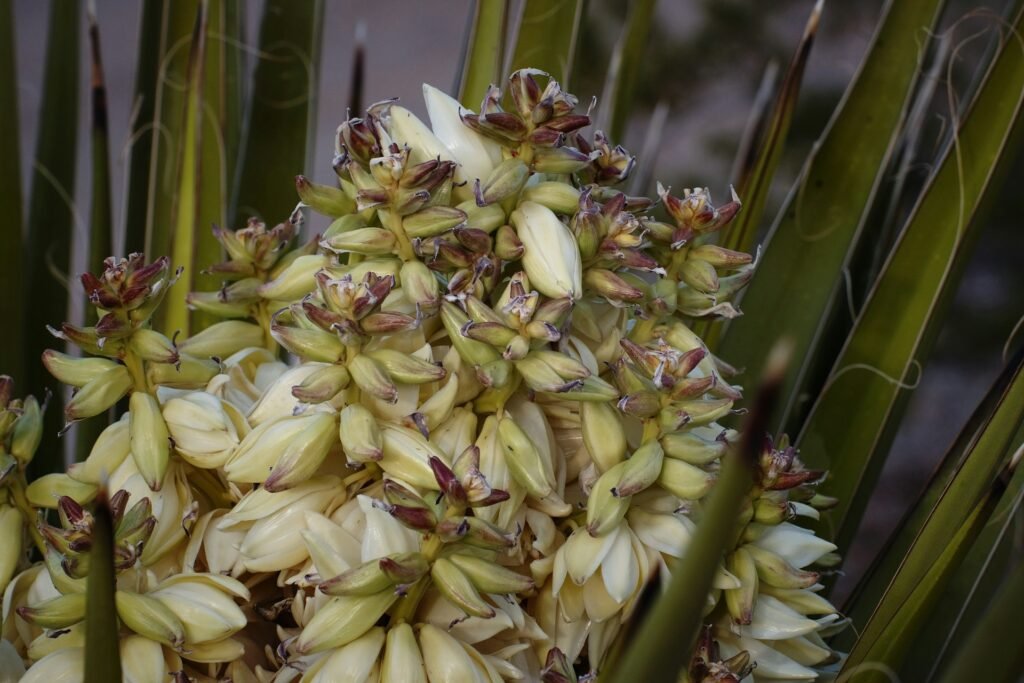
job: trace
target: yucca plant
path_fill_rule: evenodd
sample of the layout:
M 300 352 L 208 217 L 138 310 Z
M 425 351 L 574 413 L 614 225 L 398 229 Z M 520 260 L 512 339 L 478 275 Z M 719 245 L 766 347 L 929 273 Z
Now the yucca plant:
M 707 188 L 643 192 L 649 163 L 614 142 L 627 121 L 655 2 L 633 2 L 596 113 L 568 92 L 585 3 L 527 0 L 513 22 L 506 2 L 476 2 L 454 96 L 424 84 L 429 126 L 394 100 L 352 109 L 339 127 L 330 185 L 304 177 L 322 9 L 318 2 L 266 3 L 250 98 L 243 87 L 243 2 L 144 2 L 125 236 L 130 256 L 109 258 L 112 229 L 104 91 L 98 30 L 93 19 L 91 271 L 82 276 L 88 319 L 68 322 L 63 312 L 6 301 L 5 315 L 25 323 L 5 338 L 4 358 L 36 395 L 47 391 L 38 368 L 75 390 L 65 405 L 16 396 L 11 378 L 0 378 L 0 523 L 4 527 L 0 679 L 32 681 L 536 681 L 945 680 L 1015 681 L 1023 665 L 1011 622 L 1021 597 L 1019 552 L 1012 542 L 1023 492 L 1024 356 L 1017 351 L 845 605 L 830 602 L 831 585 L 856 534 L 912 387 L 982 221 L 978 218 L 1014 151 L 1024 86 L 1024 55 L 1013 37 L 995 42 L 920 193 L 884 180 L 914 159 L 917 115 L 934 95 L 921 64 L 945 62 L 944 41 L 924 59 L 915 36 L 935 30 L 943 5 L 937 0 L 888 2 L 863 64 L 767 233 L 765 213 L 823 6 L 817 3 L 782 84 L 753 121 L 730 200 L 715 205 Z M 67 102 L 73 101 L 78 5 L 54 3 L 37 167 L 67 175 Z M 47 273 L 66 268 L 71 216 L 48 194 L 70 181 L 32 182 L 27 248 L 10 250 L 10 273 L 26 263 L 34 294 L 62 300 Z M 77 427 L 82 457 L 64 471 L 46 418 Z M 13 103 L 10 6 L 0 11 L 0 71 Z M 836 313 L 853 281 L 870 283 L 853 323 Z M 1 200 L 14 218 L 21 216 L 16 163 Z M 70 350 L 36 340 L 44 321 Z M 1007 20 L 1017 35 L 1024 13 L 1014 2 Z M 20 217 L 8 227 L 9 244 L 20 245 Z M 315 214 L 329 226 L 309 236 Z

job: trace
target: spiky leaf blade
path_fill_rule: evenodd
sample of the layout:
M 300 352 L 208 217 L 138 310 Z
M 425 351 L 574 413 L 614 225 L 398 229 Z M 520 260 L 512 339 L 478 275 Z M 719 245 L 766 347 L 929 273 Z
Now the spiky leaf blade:
M 565 88 L 569 87 L 574 61 L 578 35 L 585 4 L 584 0 L 524 0 L 519 20 L 514 52 L 507 72 L 511 73 L 521 68 L 535 68 L 547 72 Z
M 505 41 L 509 7 L 507 0 L 475 0 L 474 13 L 466 51 L 466 57 L 460 80 L 459 99 L 464 106 L 475 109 L 481 102 L 489 86 L 500 84 L 505 54 Z

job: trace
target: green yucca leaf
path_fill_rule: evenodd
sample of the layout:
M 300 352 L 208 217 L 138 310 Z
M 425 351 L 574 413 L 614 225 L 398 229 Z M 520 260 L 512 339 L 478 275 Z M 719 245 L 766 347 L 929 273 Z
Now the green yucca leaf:
M 186 109 L 187 105 L 190 57 L 192 53 L 192 40 L 202 3 L 200 0 L 184 0 L 180 2 L 161 3 L 160 36 L 155 78 L 156 82 L 152 127 L 156 134 L 151 137 L 146 194 L 147 201 L 145 215 L 145 252 L 152 257 L 172 254 L 182 169 L 185 153 L 185 128 L 189 119 Z M 167 301 L 182 297 L 179 293 L 185 287 L 176 287 Z M 141 192 L 141 188 L 129 187 L 129 193 Z M 130 207 L 128 219 L 134 220 Z M 144 33 L 142 40 L 149 39 Z
M 0 0 L 0 104 L 0 142 L 6 152 L 0 156 L 0 212 L 5 218 L 1 234 L 6 248 L 0 250 L 0 269 L 11 282 L 21 282 L 24 268 L 20 155 L 20 143 L 18 121 L 17 88 L 12 4 L 10 0 Z M 23 361 L 23 334 L 0 334 L 0 373 L 12 374 L 20 371 Z M 19 329 L 22 325 L 25 298 L 21 296 L 0 296 L 0 317 Z
M 683 556 L 672 568 L 672 577 L 663 594 L 657 598 L 643 622 L 631 627 L 635 634 L 609 672 L 608 683 L 631 683 L 635 681 L 675 683 L 691 656 L 705 613 L 714 575 L 729 544 L 735 537 L 737 513 L 752 486 L 770 416 L 774 409 L 789 353 L 788 346 L 778 345 L 767 365 L 759 391 L 752 404 L 740 444 L 723 456 L 721 473 L 708 499 L 701 518 Z
M 956 136 L 956 144 L 949 148 L 923 194 L 862 311 L 822 393 L 798 439 L 810 466 L 830 469 L 830 478 L 822 485 L 822 492 L 839 497 L 839 504 L 824 517 L 842 551 L 848 546 L 885 457 L 893 429 L 909 394 L 902 385 L 914 378 L 913 366 L 921 364 L 937 331 L 939 319 L 978 232 L 977 210 L 990 189 L 1014 133 L 1024 95 L 1024 56 L 1015 41 L 1006 41 Z
M 43 367 L 38 354 L 56 341 L 48 333 L 46 325 L 58 325 L 67 319 L 70 247 L 77 216 L 73 198 L 77 133 L 79 82 L 79 50 L 81 29 L 81 4 L 74 2 L 52 2 L 37 143 L 33 160 L 27 229 L 26 273 L 22 286 L 31 303 L 25 310 L 24 326 L 26 358 L 22 370 L 26 389 L 38 395 L 51 390 L 52 396 L 46 415 L 42 441 L 32 465 L 34 473 L 40 474 L 64 469 L 57 433 L 62 423 L 62 387 Z
M 184 12 L 184 3 L 177 3 L 177 9 L 159 0 L 143 0 L 142 5 L 135 79 L 135 93 L 129 143 L 128 181 L 125 202 L 125 253 L 142 252 L 146 249 L 152 155 L 154 146 L 161 144 L 157 139 L 157 130 L 164 130 L 155 126 L 157 111 L 156 106 L 165 34 L 164 25 L 171 19 L 167 11 Z
M 962 523 L 971 502 L 979 497 L 1006 458 L 1004 454 L 1024 417 L 1024 351 L 1008 365 L 975 411 L 934 474 L 925 490 L 909 509 L 906 515 L 862 579 L 844 609 L 856 626 L 863 626 L 877 607 L 891 580 L 915 544 L 924 544 L 919 553 L 937 554 L 949 529 Z M 851 630 L 839 636 L 838 644 L 849 646 L 855 637 L 855 631 Z M 929 558 L 925 556 L 921 567 L 927 567 Z
M 565 88 L 570 86 L 579 29 L 584 11 L 585 0 L 524 0 L 519 22 L 514 52 L 509 66 L 505 71 L 510 74 L 521 68 L 536 68 L 547 72 Z
M 943 0 L 906 2 L 890 1 L 866 57 L 816 149 L 808 161 L 766 239 L 764 256 L 741 302 L 745 315 L 731 322 L 715 352 L 736 366 L 751 369 L 761 368 L 773 341 L 784 336 L 793 339 L 796 361 L 790 369 L 783 388 L 781 408 L 775 426 L 784 425 L 784 416 L 792 412 L 815 352 L 823 324 L 835 300 L 842 269 L 885 169 L 903 120 L 918 73 L 920 45 L 916 37 L 935 24 Z
M 964 505 L 966 519 L 959 526 L 945 529 L 946 537 L 941 544 L 932 547 L 932 560 L 927 564 L 914 566 L 924 571 L 907 572 L 902 568 L 893 579 L 893 588 L 886 595 L 880 608 L 861 632 L 860 636 L 843 665 L 844 680 L 850 683 L 888 683 L 891 679 L 889 671 L 899 669 L 908 648 L 926 622 L 935 606 L 944 596 L 944 591 L 954 573 L 969 550 L 976 535 L 987 522 L 1005 487 L 1005 480 L 988 489 L 973 506 Z
M 238 33 L 239 0 L 211 0 L 207 10 L 203 42 L 203 56 L 199 121 L 197 127 L 199 151 L 197 161 L 196 212 L 193 226 L 194 240 L 193 259 L 186 266 L 185 278 L 191 290 L 209 291 L 218 289 L 221 282 L 216 276 L 203 274 L 203 269 L 222 260 L 221 247 L 212 232 L 213 225 L 224 226 L 227 220 L 226 212 L 231 174 L 238 149 L 241 109 L 241 92 L 238 86 L 232 85 L 225 75 L 233 69 L 237 78 L 241 76 L 237 41 L 242 37 Z M 217 320 L 213 316 L 194 310 L 190 316 L 190 333 L 195 334 Z
M 86 268 L 89 272 L 101 272 L 104 260 L 113 253 L 113 219 L 110 172 L 107 94 L 101 54 L 99 26 L 95 16 L 90 11 L 88 19 L 91 54 L 91 120 L 90 143 L 92 180 L 89 231 L 89 256 Z M 93 306 L 86 305 L 86 321 L 90 324 L 94 323 L 97 317 Z
M 743 209 L 723 235 L 722 244 L 727 248 L 749 252 L 753 250 L 758 231 L 764 212 L 764 207 L 776 169 L 780 161 L 801 86 L 805 69 L 818 28 L 824 0 L 819 0 L 814 6 L 806 24 L 803 36 L 786 74 L 776 98 L 761 141 L 749 172 L 744 174 L 744 182 L 736 189 L 743 202 Z
M 459 100 L 466 107 L 476 109 L 484 97 L 489 86 L 501 84 L 509 10 L 507 0 L 476 0 L 460 79 Z
M 196 271 L 196 256 L 198 237 L 197 220 L 202 190 L 201 183 L 216 183 L 216 178 L 208 180 L 202 174 L 200 141 L 203 122 L 203 71 L 205 58 L 207 13 L 208 6 L 205 1 L 200 3 L 191 40 L 185 82 L 185 114 L 179 142 L 179 177 L 174 209 L 174 230 L 171 236 L 170 252 L 172 264 L 184 269 L 184 277 L 172 290 L 162 309 L 164 330 L 189 335 L 189 315 L 184 296 Z
M 247 91 L 247 63 L 245 21 L 246 0 L 221 0 L 212 7 L 211 29 L 208 38 L 208 50 L 217 50 L 221 59 L 221 66 L 217 76 L 223 99 L 219 115 L 222 133 L 225 170 L 224 174 L 227 181 L 226 191 L 230 193 L 232 181 L 236 174 L 243 129 Z M 213 32 L 214 21 L 218 21 L 220 25 L 218 34 Z
M 94 273 L 102 271 L 104 259 L 113 253 L 113 218 L 110 174 L 107 93 L 101 54 L 99 24 L 91 10 L 88 14 L 88 25 L 91 54 L 91 124 L 90 128 L 91 188 L 87 270 Z M 107 413 L 102 413 L 77 424 L 72 432 L 75 442 L 75 459 L 81 461 L 87 456 L 100 433 L 109 424 Z M 86 301 L 84 310 L 86 324 L 95 324 L 98 317 L 94 306 Z
M 656 0 L 634 0 L 630 5 L 629 17 L 612 55 L 607 77 L 601 100 L 603 104 L 596 128 L 607 130 L 614 141 L 620 141 L 624 136 L 627 120 L 634 104 L 635 84 L 637 76 L 643 66 L 644 49 L 648 45 L 650 32 L 656 6 Z
M 294 176 L 306 172 L 315 123 L 318 70 L 317 66 L 322 26 L 323 0 L 267 0 L 261 23 L 259 41 L 259 55 L 254 75 L 230 214 L 230 226 L 237 229 L 250 216 L 262 216 L 270 225 L 286 219 L 298 202 L 294 187 Z
M 958 683 L 962 681 L 978 680 L 988 683 L 1012 683 L 1019 680 L 1020 673 L 1024 668 L 1024 632 L 1020 627 L 1020 607 L 1024 602 L 1024 564 L 1019 563 L 1008 573 L 1008 577 L 971 633 L 963 642 L 954 659 L 942 671 L 941 683 Z M 1024 468 L 1019 468 L 1018 476 L 1024 474 Z
M 928 679 L 933 680 L 949 663 L 956 652 L 958 644 L 966 640 L 993 600 L 1003 578 L 1012 572 L 1014 564 L 1019 562 L 1019 540 L 1016 536 L 1021 522 L 1021 503 L 1024 496 L 1024 469 L 1018 465 L 1008 486 L 984 528 L 980 531 L 968 555 L 955 573 L 946 590 L 944 596 L 923 628 L 908 654 L 903 669 L 908 672 L 928 672 Z M 1006 462 L 1024 456 L 1024 422 L 1022 422 L 1005 455 Z
M 101 495 L 100 501 L 94 506 L 89 569 L 86 589 L 85 646 L 84 683 L 108 683 L 121 680 L 122 675 L 120 658 L 118 633 L 119 627 L 115 602 L 114 533 L 111 510 L 105 495 Z

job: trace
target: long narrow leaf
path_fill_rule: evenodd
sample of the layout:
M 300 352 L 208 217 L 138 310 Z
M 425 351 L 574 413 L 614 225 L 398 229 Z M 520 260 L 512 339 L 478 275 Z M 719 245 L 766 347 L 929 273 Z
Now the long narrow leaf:
M 787 347 L 779 347 L 766 369 L 765 376 L 748 418 L 741 443 L 724 458 L 721 474 L 713 490 L 685 554 L 673 568 L 671 581 L 644 621 L 635 628 L 637 634 L 609 674 L 609 683 L 631 683 L 635 681 L 674 683 L 690 657 L 702 622 L 713 578 L 736 528 L 738 510 L 752 487 L 763 440 L 788 358 Z
M 782 407 L 774 425 L 781 425 L 799 397 L 794 393 L 811 364 L 822 321 L 828 317 L 841 279 L 841 270 L 854 243 L 898 137 L 919 69 L 920 35 L 935 25 L 943 0 L 905 2 L 890 0 L 866 57 L 818 145 L 805 166 L 766 239 L 764 257 L 741 302 L 745 314 L 730 323 L 716 352 L 733 364 L 753 372 L 762 366 L 773 341 L 784 336 L 793 339 L 796 361 L 790 369 L 782 395 Z
M 636 78 L 643 65 L 642 57 L 649 42 L 649 35 L 654 16 L 657 0 L 634 0 L 631 4 L 628 20 L 613 52 L 603 93 L 601 99 L 601 112 L 597 127 L 608 130 L 612 139 L 617 141 L 623 138 L 627 121 L 634 102 Z
M 27 307 L 25 318 L 25 385 L 33 394 L 42 395 L 47 389 L 53 394 L 44 421 L 43 439 L 32 465 L 35 475 L 64 469 L 57 434 L 62 422 L 62 387 L 43 369 L 38 353 L 56 342 L 47 332 L 46 325 L 58 325 L 68 317 L 68 289 L 67 285 L 72 237 L 78 215 L 74 203 L 74 187 L 78 121 L 80 33 L 82 29 L 80 2 L 51 2 L 51 11 L 42 99 L 36 149 L 33 161 L 29 204 L 25 279 L 22 293 L 31 292 L 31 305 Z
M 107 93 L 101 53 L 100 32 L 96 16 L 88 12 L 88 25 L 91 56 L 91 125 L 90 138 L 91 172 L 91 197 L 86 270 L 93 273 L 101 272 L 104 259 L 113 254 L 113 218 L 110 173 Z M 75 440 L 75 459 L 79 461 L 86 457 L 99 434 L 108 425 L 108 416 L 106 412 L 78 423 L 69 433 Z M 97 319 L 96 308 L 86 300 L 84 309 L 86 324 L 95 324 Z
M 947 539 L 937 547 L 933 561 L 925 566 L 922 574 L 911 577 L 901 570 L 894 579 L 894 586 L 903 589 L 887 593 L 884 604 L 885 610 L 876 614 L 866 627 L 844 663 L 843 674 L 847 683 L 886 683 L 892 679 L 888 672 L 899 669 L 906 651 L 943 595 L 945 587 L 969 550 L 975 536 L 988 520 L 1002 492 L 1002 485 L 990 489 L 972 508 L 968 508 L 965 522 L 956 528 L 951 538 L 947 529 Z
M 941 683 L 952 683 L 973 680 L 995 683 L 1012 683 L 1019 680 L 1020 673 L 1024 668 L 1024 631 L 1020 627 L 1020 608 L 1024 603 L 1024 566 L 1018 564 L 992 602 L 989 609 L 960 649 L 956 657 L 944 671 Z
M 114 533 L 111 510 L 105 495 L 101 495 L 101 500 L 94 506 L 89 571 L 86 588 L 85 646 L 84 683 L 108 683 L 121 680 L 122 675 L 119 650 L 118 623 L 115 600 Z
M 764 206 L 770 190 L 776 169 L 780 160 L 803 80 L 803 76 L 819 25 L 824 0 L 818 0 L 808 18 L 800 44 L 790 64 L 774 104 L 768 124 L 747 183 L 736 189 L 744 203 L 743 208 L 723 236 L 723 247 L 748 252 L 752 250 L 764 212 Z
M 169 17 L 164 10 L 173 10 L 164 0 L 143 0 L 140 23 L 130 136 L 127 151 L 129 156 L 125 200 L 125 254 L 146 250 L 150 186 L 151 159 L 158 137 L 163 134 L 163 129 L 156 120 L 159 77 L 166 36 L 164 29 Z
M 506 73 L 511 73 L 522 68 L 536 68 L 547 72 L 565 88 L 569 87 L 574 61 L 578 35 L 585 4 L 584 0 L 524 0 L 519 22 L 513 55 Z
M 298 201 L 294 189 L 294 177 L 306 171 L 313 134 L 316 110 L 317 64 L 322 26 L 322 0 L 267 0 L 260 29 L 258 62 L 256 66 L 233 199 L 230 224 L 237 228 L 248 216 L 262 216 L 269 222 L 277 222 L 289 216 Z
M 178 189 L 175 197 L 174 218 L 174 230 L 171 236 L 171 258 L 176 267 L 184 268 L 185 284 L 190 283 L 195 273 L 197 235 L 196 222 L 200 202 L 201 182 L 201 158 L 200 139 L 203 122 L 203 82 L 206 39 L 206 26 L 208 6 L 205 0 L 200 5 L 191 39 L 185 90 L 185 118 L 180 139 Z M 173 333 L 189 334 L 189 314 L 185 301 L 182 283 L 178 282 L 162 307 L 164 329 Z
M 24 268 L 22 231 L 23 223 L 17 93 L 17 85 L 14 41 L 13 12 L 10 0 L 0 0 L 0 144 L 6 152 L 0 156 L 0 212 L 5 218 L 2 229 L 2 237 L 5 248 L 0 251 L 0 270 L 10 282 L 21 282 Z M 23 335 L 15 333 L 0 335 L 0 374 L 20 375 L 23 361 Z M 11 329 L 23 330 L 24 296 L 6 296 L 0 298 L 0 319 L 8 321 Z
M 904 667 L 904 671 L 928 671 L 928 679 L 935 679 L 951 662 L 957 652 L 957 645 L 967 639 L 992 602 L 1004 578 L 1012 573 L 1020 562 L 1019 541 L 1016 537 L 1022 521 L 1022 501 L 1024 497 L 1024 469 L 1018 465 L 1007 489 L 986 525 L 979 533 L 968 556 L 958 569 L 945 592 L 945 599 L 941 601 L 908 654 Z M 1018 446 L 1018 451 L 1006 454 L 1008 460 L 1024 456 L 1024 422 L 1012 443 Z
M 847 547 L 866 504 L 866 493 L 878 475 L 891 438 L 892 428 L 909 393 L 903 386 L 923 359 L 938 328 L 938 322 L 981 223 L 973 219 L 1008 151 L 1008 142 L 1017 127 L 1024 92 L 1024 52 L 1012 38 L 1003 47 L 957 135 L 915 209 L 868 300 L 799 439 L 810 466 L 827 466 L 831 473 L 822 490 L 839 498 L 839 503 L 827 516 L 841 550 Z M 1024 27 L 1024 15 L 1019 15 L 1017 29 Z
M 177 201 L 183 157 L 184 130 L 187 122 L 186 107 L 188 79 L 192 40 L 201 0 L 182 0 L 160 4 L 160 35 L 154 99 L 154 112 L 151 127 L 149 163 L 146 179 L 144 222 L 145 228 L 145 250 L 150 259 L 171 254 Z M 130 201 L 143 189 L 137 187 L 129 187 Z M 137 219 L 129 206 L 128 221 Z M 129 234 L 134 227 L 129 222 Z
M 459 100 L 467 107 L 477 108 L 491 85 L 500 83 L 505 52 L 506 27 L 508 20 L 508 0 L 476 0 L 474 7 L 474 14 L 466 52 L 466 58 L 462 71 L 459 91 Z
M 923 492 L 910 508 L 851 596 L 844 610 L 856 626 L 865 624 L 915 540 L 921 538 L 923 528 L 940 512 L 935 507 L 945 494 L 953 496 L 947 500 L 965 502 L 977 498 L 986 481 L 991 480 L 1016 429 L 1024 418 L 1024 352 L 1020 352 L 1006 368 L 978 407 L 945 456 Z M 962 519 L 963 509 L 957 504 L 948 504 L 945 510 L 952 518 L 940 520 L 939 525 L 933 527 L 934 533 L 941 534 L 944 528 L 951 528 Z M 841 642 L 850 642 L 854 636 L 852 629 Z M 941 542 L 940 534 L 932 538 L 936 544 Z M 950 488 L 954 478 L 959 481 L 954 488 Z

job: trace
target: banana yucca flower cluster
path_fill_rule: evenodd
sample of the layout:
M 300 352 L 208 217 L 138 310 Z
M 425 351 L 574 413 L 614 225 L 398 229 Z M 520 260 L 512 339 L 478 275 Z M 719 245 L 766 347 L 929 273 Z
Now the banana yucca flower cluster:
M 116 597 L 125 679 L 257 682 L 571 680 L 600 674 L 647 588 L 667 579 L 687 547 L 734 431 L 718 424 L 736 410 L 741 391 L 728 380 L 737 371 L 711 354 L 687 324 L 694 319 L 736 316 L 731 297 L 752 277 L 753 258 L 715 245 L 714 236 L 740 209 L 738 198 L 715 208 L 706 189 L 674 195 L 660 185 L 658 202 L 618 191 L 637 161 L 599 132 L 583 136 L 590 121 L 571 96 L 544 73 L 526 69 L 511 76 L 506 94 L 492 87 L 475 114 L 431 86 L 424 87 L 430 127 L 393 101 L 340 125 L 333 186 L 296 179 L 300 204 L 332 219 L 323 235 L 296 247 L 301 210 L 273 229 L 255 220 L 239 231 L 215 230 L 228 259 L 208 268 L 226 281 L 220 291 L 189 294 L 191 307 L 226 319 L 182 341 L 152 331 L 148 318 L 174 279 L 166 261 L 108 260 L 104 273 L 82 279 L 101 316 L 95 327 L 64 326 L 58 334 L 83 349 L 84 358 L 46 351 L 44 361 L 55 376 L 78 389 L 66 410 L 69 422 L 104 413 L 127 396 L 128 412 L 104 430 L 86 461 L 27 485 L 21 472 L 38 440 L 38 407 L 29 399 L 4 413 L 7 497 L 0 523 L 25 527 L 41 561 L 28 566 L 21 547 L 3 550 L 3 667 L 28 667 L 24 681 L 77 680 L 83 660 L 84 589 L 91 545 L 90 502 L 107 489 L 115 522 Z M 794 522 L 828 505 L 791 446 L 765 444 L 757 486 L 738 515 L 736 537 L 707 597 L 706 628 L 684 679 L 692 681 L 809 680 L 837 657 L 822 640 L 844 622 L 819 591 L 819 570 L 834 562 L 833 546 Z

